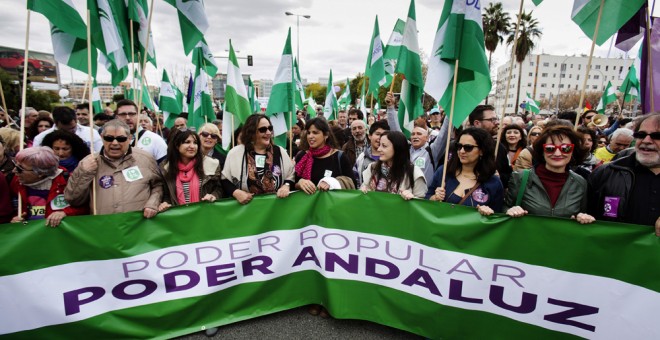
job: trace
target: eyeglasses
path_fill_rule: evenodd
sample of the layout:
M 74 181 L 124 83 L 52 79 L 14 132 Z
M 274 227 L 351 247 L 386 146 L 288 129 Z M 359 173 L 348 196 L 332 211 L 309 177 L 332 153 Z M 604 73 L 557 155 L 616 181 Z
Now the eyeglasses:
M 487 118 L 486 120 L 486 118 L 479 120 L 482 121 L 490 121 L 492 123 L 497 122 L 499 119 L 496 117 L 492 117 L 494 118 Z
M 468 153 L 473 151 L 474 149 L 479 147 L 476 145 L 466 144 L 456 143 L 456 150 L 459 151 L 462 149 L 466 152 Z
M 207 138 L 211 137 L 212 139 L 217 140 L 221 138 L 216 134 L 214 134 L 204 131 L 205 132 L 200 132 L 200 136 Z
M 121 117 L 125 117 L 128 116 L 133 117 L 137 116 L 138 113 L 136 112 L 123 112 L 121 113 L 117 113 L 116 115 Z
M 267 127 L 261 127 L 256 130 L 260 132 L 261 133 L 266 133 L 268 131 L 273 132 L 273 126 L 271 125 Z
M 558 147 L 562 154 L 571 154 L 569 153 L 573 152 L 574 146 L 574 144 L 571 144 L 565 143 L 560 145 L 548 144 L 543 144 L 544 152 L 550 154 L 554 154 Z
M 538 136 L 542 133 L 538 132 L 533 132 L 529 134 L 531 135 L 529 136 Z
M 18 164 L 13 160 L 12 161 L 12 162 L 15 168 L 16 173 L 20 174 L 24 172 L 31 172 L 34 170 L 30 169 L 30 170 L 25 169 Z
M 603 140 L 599 141 L 596 143 L 599 145 L 605 145 L 606 143 L 606 141 L 601 141 Z
M 660 140 L 660 132 L 647 133 L 647 132 L 642 131 L 638 131 L 632 134 L 635 139 L 644 139 L 648 136 L 649 136 L 654 140 Z
M 104 135 L 103 137 L 104 141 L 111 143 L 115 140 L 117 140 L 117 142 L 122 143 L 126 142 L 128 139 L 128 137 L 126 136 L 120 136 Z

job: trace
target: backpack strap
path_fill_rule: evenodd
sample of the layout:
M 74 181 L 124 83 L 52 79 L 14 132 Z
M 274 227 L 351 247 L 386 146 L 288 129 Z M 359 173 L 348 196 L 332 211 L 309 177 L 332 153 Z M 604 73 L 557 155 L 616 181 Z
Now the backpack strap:
M 338 149 L 337 153 L 338 165 L 339 171 L 339 175 L 337 176 L 343 176 L 342 168 L 341 163 L 341 158 L 344 152 L 343 151 Z
M 520 206 L 527 184 L 530 172 L 530 169 L 524 169 L 522 173 L 522 180 L 518 193 L 516 200 L 515 206 Z
M 430 160 L 432 164 L 434 172 L 436 169 L 436 163 L 433 156 L 432 150 L 429 144 L 426 148 L 426 150 L 429 155 Z

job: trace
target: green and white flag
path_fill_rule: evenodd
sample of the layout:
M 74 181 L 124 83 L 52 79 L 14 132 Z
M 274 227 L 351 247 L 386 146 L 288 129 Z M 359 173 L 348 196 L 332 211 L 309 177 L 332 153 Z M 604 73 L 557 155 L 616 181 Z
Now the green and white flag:
M 111 74 L 111 81 L 113 86 L 117 86 L 120 82 L 124 80 L 128 74 L 128 66 L 130 59 L 130 47 L 129 26 L 126 8 L 123 1 L 95 0 L 88 0 L 87 2 L 90 13 L 90 25 L 92 44 L 102 52 L 99 58 L 99 62 L 103 63 Z
M 607 0 L 602 12 L 602 17 L 600 23 L 596 40 L 596 44 L 600 46 L 616 33 L 642 6 L 647 4 L 647 0 Z M 571 18 L 576 23 L 589 39 L 593 39 L 594 34 L 601 2 L 601 0 L 574 0 Z
M 248 95 L 252 112 L 253 113 L 260 113 L 261 111 L 261 106 L 256 96 L 256 89 L 251 79 L 252 78 L 248 76 Z
M 304 108 L 305 96 L 304 89 L 298 66 L 297 60 L 294 57 L 294 78 L 296 89 L 296 93 L 294 94 L 296 109 L 299 110 L 303 110 Z
M 155 109 L 147 84 L 141 81 L 141 78 L 136 69 L 134 76 L 134 80 L 130 89 L 126 89 L 125 94 L 125 98 L 132 100 L 137 104 L 138 102 L 137 97 L 141 94 L 141 105 L 151 110 Z
M 342 94 L 338 100 L 338 104 L 340 108 L 345 110 L 348 109 L 351 101 L 350 88 L 350 83 L 347 77 L 346 82 L 345 90 Z
M 225 94 L 225 108 L 223 112 L 223 122 L 230 121 L 234 116 L 234 124 L 238 125 L 244 123 L 248 117 L 252 114 L 252 108 L 249 100 L 247 91 L 239 65 L 230 39 L 229 44 L 229 57 L 227 73 L 227 84 Z M 222 142 L 223 149 L 228 149 L 231 141 L 231 138 L 224 138 Z M 225 132 L 225 126 L 223 123 L 223 135 L 228 136 L 232 133 L 230 129 Z M 231 130 L 231 124 L 227 124 L 229 127 Z
M 27 9 L 43 14 L 50 22 L 51 37 L 55 60 L 59 63 L 88 74 L 86 25 L 71 0 L 54 0 L 50 1 L 28 0 L 27 5 Z M 96 48 L 92 48 L 92 77 L 96 78 L 97 62 L 98 57 Z
M 405 25 L 402 43 L 395 71 L 403 76 L 398 113 L 399 124 L 403 133 L 409 138 L 413 129 L 414 121 L 417 117 L 424 115 L 422 104 L 423 88 L 423 80 L 419 46 L 418 42 L 415 9 L 415 1 L 411 0 L 407 20 Z
M 389 86 L 393 78 L 395 72 L 395 68 L 401 47 L 403 39 L 403 35 L 405 27 L 405 22 L 398 18 L 389 40 L 387 44 L 384 48 L 383 59 L 384 66 L 386 74 L 386 82 L 382 86 Z
M 369 78 L 370 82 L 368 92 L 377 96 L 380 86 L 384 86 L 387 80 L 383 58 L 383 44 L 380 37 L 378 20 L 378 16 L 376 16 L 372 37 L 370 44 L 369 53 L 365 72 L 365 76 Z
M 536 6 L 540 5 L 540 3 L 544 0 L 532 0 L 532 1 Z
M 296 96 L 293 63 L 293 58 L 291 46 L 291 29 L 289 28 L 281 59 L 274 79 L 270 97 L 267 106 L 266 115 L 270 117 L 274 129 L 273 134 L 275 137 L 275 144 L 286 148 L 286 134 L 290 128 L 292 117 L 295 111 L 295 94 Z
M 159 98 L 159 105 L 164 117 L 164 126 L 171 129 L 175 120 L 182 111 L 182 105 L 181 98 L 177 95 L 182 92 L 177 89 L 175 85 L 171 83 L 167 74 L 166 70 L 163 70 L 162 80 L 161 82 Z
M 540 102 L 536 101 L 531 97 L 529 93 L 526 93 L 526 98 L 522 99 L 526 102 L 525 106 L 525 110 L 535 113 L 539 113 L 540 111 Z
M 324 117 L 328 120 L 332 120 L 336 119 L 336 116 L 338 112 L 338 103 L 336 95 L 334 89 L 332 75 L 332 70 L 330 70 L 329 78 L 327 88 L 324 106 Z
M 142 65 L 145 54 L 145 49 L 148 41 L 148 49 L 149 51 L 147 60 L 155 67 L 157 67 L 156 60 L 155 49 L 152 32 L 148 32 L 148 21 L 149 9 L 147 4 L 147 0 L 126 0 L 129 19 L 134 22 L 134 33 L 134 43 L 138 49 L 135 49 L 135 61 Z
M 190 53 L 204 37 L 205 33 L 209 27 L 209 25 L 203 1 L 175 0 L 164 0 L 177 9 L 179 22 L 183 43 L 184 51 L 187 56 Z
M 317 104 L 314 99 L 311 93 L 310 94 L 309 98 L 307 98 L 307 112 L 310 118 L 313 118 L 317 116 L 316 112 L 316 108 Z
M 218 71 L 218 67 L 214 57 L 205 39 L 202 39 L 195 47 L 193 51 L 193 64 L 197 67 L 202 68 L 210 77 L 214 77 Z
M 484 35 L 482 27 L 482 17 L 480 7 L 469 5 L 463 0 L 454 0 L 445 2 L 434 41 L 433 47 L 429 61 L 425 91 L 435 99 L 448 113 L 451 108 L 453 79 L 458 76 L 454 107 L 453 124 L 457 128 L 470 113 L 488 94 L 492 86 L 489 69 L 484 47 Z M 459 63 L 458 75 L 454 75 L 455 63 Z
M 198 52 L 196 55 L 198 60 L 193 61 L 193 64 L 197 65 L 193 85 L 192 98 L 190 98 L 188 109 L 188 126 L 194 127 L 197 131 L 205 122 L 210 122 L 216 119 L 215 113 L 209 87 L 209 78 L 206 72 L 198 65 L 203 65 L 202 59 L 204 54 Z
M 631 102 L 639 97 L 640 90 L 640 83 L 637 77 L 637 71 L 633 63 L 629 69 L 625 79 L 620 87 L 620 91 L 624 98 L 624 102 Z
M 366 101 L 365 90 L 365 83 L 366 79 L 363 78 L 362 84 L 360 97 L 359 99 L 360 103 L 359 104 L 358 109 L 363 112 L 363 119 L 366 124 L 367 120 L 367 113 L 365 99 Z
M 612 85 L 610 81 L 608 81 L 608 83 L 605 89 L 596 109 L 600 114 L 605 114 L 605 111 L 608 105 L 617 101 L 616 90 Z
M 103 113 L 103 108 L 102 101 L 98 87 L 96 79 L 93 80 L 92 94 L 92 98 L 93 114 Z

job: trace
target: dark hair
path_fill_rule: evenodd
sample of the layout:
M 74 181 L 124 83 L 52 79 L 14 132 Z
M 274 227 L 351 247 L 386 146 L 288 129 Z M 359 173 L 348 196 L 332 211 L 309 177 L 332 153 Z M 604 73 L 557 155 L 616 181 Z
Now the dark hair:
M 39 134 L 38 127 L 39 123 L 42 121 L 46 121 L 50 123 L 51 127 L 54 125 L 54 121 L 49 117 L 45 116 L 40 116 L 31 124 L 27 131 L 27 135 L 28 139 L 32 140 L 33 139 Z
M 649 119 L 654 120 L 656 120 L 656 125 L 660 123 L 660 113 L 656 112 L 655 112 L 648 114 L 644 115 L 642 119 L 637 120 L 634 125 L 634 132 L 638 132 L 643 122 Z
M 80 110 L 85 109 L 89 110 L 89 103 L 81 103 L 76 105 L 76 110 Z
M 560 139 L 564 136 L 568 137 L 572 144 L 574 144 L 574 148 L 569 165 L 578 165 L 582 163 L 587 155 L 588 151 L 584 149 L 582 136 L 569 127 L 560 125 L 554 125 L 556 126 L 547 127 L 543 130 L 533 145 L 533 156 L 537 164 L 545 164 L 543 143 L 544 145 L 549 137 L 553 141 L 555 138 Z
M 369 133 L 367 134 L 371 135 L 377 130 L 380 128 L 381 129 L 388 131 L 390 130 L 389 124 L 388 124 L 387 120 L 383 119 L 384 120 L 378 120 L 373 123 L 369 128 Z
M 61 140 L 65 141 L 71 146 L 72 150 L 72 155 L 76 160 L 80 161 L 85 157 L 90 154 L 89 148 L 86 144 L 80 137 L 75 134 L 65 130 L 54 130 L 43 138 L 42 146 L 49 146 L 52 150 L 54 142 Z
M 392 144 L 394 151 L 392 162 L 389 175 L 389 184 L 391 188 L 395 188 L 398 190 L 403 181 L 405 176 L 408 176 L 411 189 L 414 185 L 414 167 L 410 161 L 409 145 L 406 137 L 402 132 L 396 131 L 387 131 L 381 135 L 381 139 L 386 136 Z M 379 180 L 381 172 L 382 162 L 383 161 L 379 160 L 374 163 L 372 170 L 372 176 Z
M 554 118 L 556 119 L 551 119 L 546 123 L 545 127 L 546 129 L 555 126 L 565 126 L 571 128 L 573 127 L 573 123 L 570 121 L 566 119 L 562 119 Z
M 575 111 L 565 111 L 567 112 L 562 112 L 557 115 L 557 118 L 560 119 L 569 120 L 567 121 L 571 122 L 571 125 L 574 125 L 575 120 L 576 122 L 577 112 Z
M 334 135 L 336 144 L 338 148 L 341 148 L 347 141 L 346 134 L 344 133 L 345 129 L 340 127 L 341 126 L 336 125 L 331 127 L 332 134 Z
M 197 152 L 194 158 L 196 162 L 194 169 L 200 179 L 204 177 L 203 162 L 204 155 L 202 155 L 202 151 L 200 139 L 196 132 L 191 130 L 183 130 L 173 129 L 179 131 L 174 131 L 170 137 L 171 139 L 168 145 L 167 154 L 167 161 L 168 167 L 167 171 L 164 175 L 165 179 L 175 181 L 178 175 L 178 164 L 181 160 L 181 156 L 178 149 L 180 145 L 184 143 L 188 137 L 192 136 L 197 144 L 198 148 Z
M 580 119 L 579 122 L 580 124 L 584 124 L 584 119 L 586 115 L 590 113 L 599 114 L 599 112 L 595 110 L 591 109 L 584 112 L 580 115 Z M 573 121 L 574 123 L 574 120 Z
M 348 111 L 348 116 L 355 115 L 357 115 L 357 117 L 359 120 L 363 120 L 364 119 L 364 115 L 362 111 L 358 109 L 354 108 L 353 108 Z
M 487 182 L 496 172 L 495 155 L 494 157 L 495 146 L 495 142 L 490 134 L 485 130 L 480 128 L 470 127 L 461 131 L 456 137 L 456 142 L 458 142 L 463 135 L 470 135 L 476 142 L 478 147 L 482 153 L 474 168 L 474 172 L 478 182 L 483 183 Z M 447 173 L 454 177 L 458 171 L 458 173 L 462 172 L 462 165 L 458 156 L 458 152 L 455 145 L 456 143 L 452 143 L 451 150 L 453 156 L 449 161 L 447 167 Z
M 335 137 L 330 128 L 325 118 L 318 117 L 311 119 L 306 123 L 305 127 L 305 131 L 309 132 L 309 129 L 313 126 L 322 132 L 324 136 L 328 137 L 325 143 L 331 147 L 336 149 L 338 146 Z
M 137 105 L 134 101 L 127 99 L 123 99 L 119 101 L 118 101 L 116 105 L 115 114 L 117 113 L 119 108 L 125 106 L 132 106 L 137 110 L 138 110 Z M 139 111 L 138 113 L 140 113 Z
M 113 117 L 104 113 L 98 113 L 93 116 L 93 121 L 100 120 L 105 121 L 105 122 L 109 121 L 113 119 Z
M 479 121 L 483 119 L 484 115 L 484 111 L 489 110 L 495 111 L 495 107 L 491 105 L 478 105 L 470 114 L 468 118 L 469 122 L 470 125 L 474 125 L 474 121 Z
M 63 124 L 68 124 L 72 121 L 75 121 L 77 117 L 75 112 L 72 108 L 64 106 L 58 106 L 53 109 L 53 119 L 56 124 L 58 123 Z
M 244 125 L 242 129 L 241 142 L 245 147 L 247 151 L 254 151 L 254 139 L 257 133 L 257 129 L 259 124 L 262 119 L 266 119 L 272 126 L 270 119 L 263 114 L 251 114 L 246 120 Z M 271 145 L 273 142 L 271 136 Z
M 584 140 L 584 135 L 587 134 L 591 136 L 592 140 L 592 145 L 590 149 L 591 150 L 586 150 L 590 153 L 594 152 L 597 147 L 597 136 L 595 131 L 591 129 L 584 126 L 579 126 L 578 128 L 578 132 L 582 134 L 583 142 Z
M 506 132 L 509 130 L 517 130 L 520 134 L 521 139 L 518 142 L 516 146 L 516 150 L 527 147 L 526 136 L 524 130 L 519 126 L 516 124 L 510 124 L 503 128 L 501 132 L 501 143 L 505 145 L 507 147 L 507 151 L 509 149 L 508 144 L 506 140 Z

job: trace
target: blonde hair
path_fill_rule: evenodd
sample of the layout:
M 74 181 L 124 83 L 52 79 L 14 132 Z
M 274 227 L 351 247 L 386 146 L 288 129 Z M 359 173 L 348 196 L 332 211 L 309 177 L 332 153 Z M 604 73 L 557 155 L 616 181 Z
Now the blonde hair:
M 0 136 L 4 142 L 5 149 L 6 149 L 13 153 L 15 151 L 19 148 L 20 136 L 20 132 L 11 128 L 7 127 L 2 127 L 4 128 L 0 128 Z
M 200 132 L 200 133 L 204 131 L 216 134 L 220 137 L 221 133 L 219 129 L 215 124 L 209 123 L 205 123 L 199 128 L 198 132 Z

